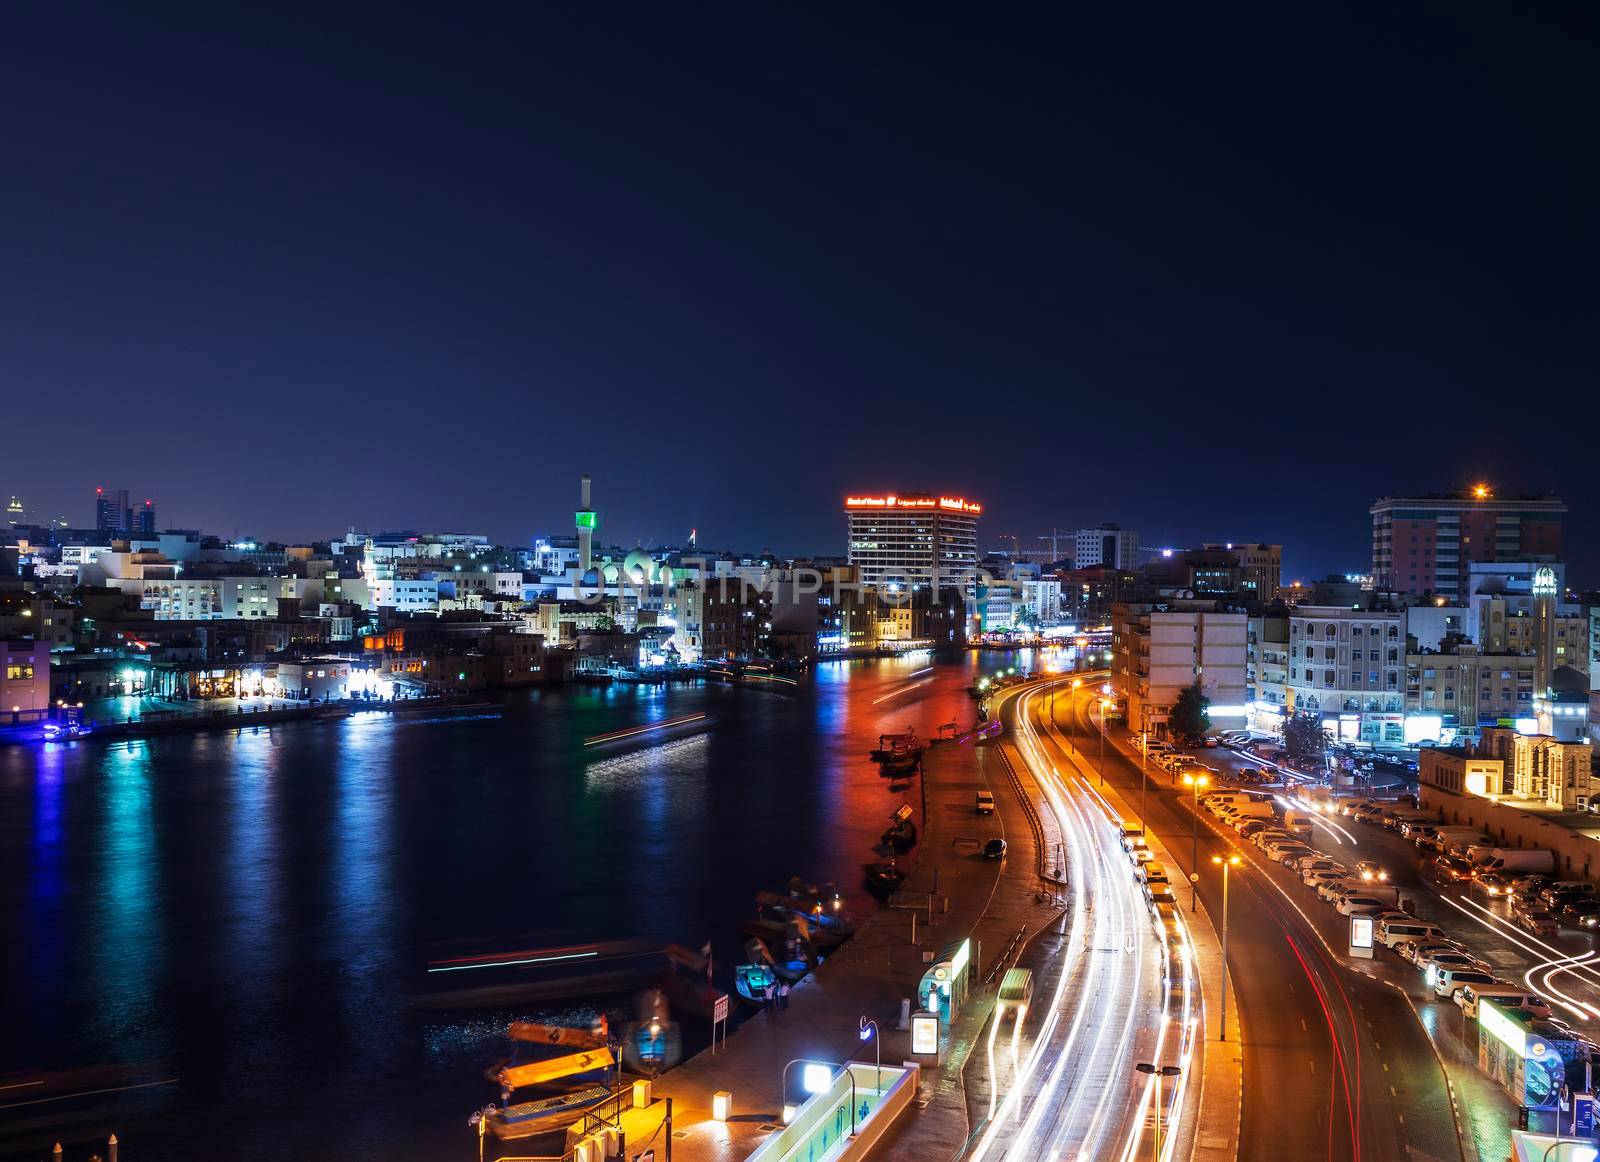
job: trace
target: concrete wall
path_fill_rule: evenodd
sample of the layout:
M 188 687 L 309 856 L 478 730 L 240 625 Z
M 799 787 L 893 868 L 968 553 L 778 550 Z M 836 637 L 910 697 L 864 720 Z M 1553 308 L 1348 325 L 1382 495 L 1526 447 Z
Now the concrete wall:
M 1550 850 L 1556 854 L 1558 878 L 1600 880 L 1600 817 L 1596 817 L 1594 830 L 1579 831 L 1543 814 L 1522 809 L 1509 803 L 1471 795 L 1459 795 L 1435 786 L 1421 783 L 1419 804 L 1423 809 L 1437 811 L 1446 825 L 1478 827 L 1505 847 Z

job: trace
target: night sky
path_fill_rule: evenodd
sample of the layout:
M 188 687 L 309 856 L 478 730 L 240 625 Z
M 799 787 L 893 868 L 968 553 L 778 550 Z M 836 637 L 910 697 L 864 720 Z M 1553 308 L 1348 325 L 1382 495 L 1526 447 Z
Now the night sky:
M 570 528 L 579 472 L 592 473 L 607 540 L 677 542 L 698 525 L 702 545 L 841 553 L 846 491 L 931 488 L 985 501 L 984 542 L 1115 520 L 1156 544 L 1258 538 L 1284 542 L 1289 576 L 1367 566 L 1370 500 L 1491 480 L 1503 491 L 1556 489 L 1570 501 L 1569 541 L 1589 535 L 1596 511 L 1597 34 L 1590 16 L 1460 4 L 1341 14 L 1327 6 L 1183 7 L 1069 14 L 976 7 L 554 6 L 219 6 L 133 10 L 43 4 L 9 9 L 0 60 L 0 415 L 0 492 L 19 494 L 35 513 L 89 524 L 96 483 L 155 498 L 163 524 L 282 539 L 337 536 L 346 526 L 481 531 L 511 543 Z M 1600 581 L 1600 544 L 1574 543 L 1575 581 Z

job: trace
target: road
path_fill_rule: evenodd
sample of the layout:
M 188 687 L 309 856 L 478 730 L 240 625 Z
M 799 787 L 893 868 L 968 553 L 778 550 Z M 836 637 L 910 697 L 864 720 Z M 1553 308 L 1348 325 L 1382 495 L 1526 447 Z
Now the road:
M 1222 916 L 1221 882 L 1210 857 L 1237 854 L 1244 861 L 1232 876 L 1228 962 L 1244 1028 L 1244 1092 L 1239 1157 L 1343 1160 L 1462 1157 L 1454 1117 L 1440 1062 L 1406 998 L 1398 989 L 1351 969 L 1317 921 L 1276 868 L 1251 845 L 1212 828 L 1209 815 L 1197 819 L 1164 772 L 1153 772 L 1144 797 L 1139 768 L 1114 742 L 1106 748 L 1104 778 L 1131 802 L 1147 801 L 1149 828 L 1164 839 L 1178 867 L 1171 881 L 1181 883 L 1199 867 L 1198 892 L 1212 916 Z M 1086 689 L 1056 700 L 1051 727 L 1094 759 L 1099 755 L 1098 730 L 1090 715 L 1093 695 Z
M 1001 696 L 997 709 L 1009 726 L 1014 760 L 1025 765 L 1040 789 L 1053 831 L 1060 835 L 1070 873 L 1062 924 L 1027 951 L 1019 964 L 1036 966 L 1040 985 L 1026 1023 L 997 1017 L 990 1025 L 983 1058 L 970 1066 L 988 1072 L 990 1105 L 969 1157 L 975 1162 L 994 1160 L 1154 1158 L 1154 1134 L 1147 1132 L 1145 1079 L 1132 1068 L 1138 1060 L 1185 1061 L 1197 1000 L 1187 975 L 1170 991 L 1160 983 L 1169 943 L 1184 938 L 1156 928 L 1107 809 L 1081 781 L 1059 775 L 1065 758 L 1041 729 L 1042 686 L 1035 685 Z M 1168 1088 L 1167 1105 L 1184 1109 L 1183 1085 Z M 1174 1157 L 1171 1135 L 1161 1158 Z

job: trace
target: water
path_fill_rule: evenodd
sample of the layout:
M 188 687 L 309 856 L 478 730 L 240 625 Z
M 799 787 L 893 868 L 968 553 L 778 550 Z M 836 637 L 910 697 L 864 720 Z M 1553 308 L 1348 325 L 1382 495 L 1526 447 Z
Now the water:
M 94 1070 L 72 1087 L 114 1090 L 91 1098 L 28 1105 L 25 1089 L 0 1089 L 0 1157 L 40 1157 L 58 1137 L 78 1159 L 114 1128 L 128 1162 L 226 1152 L 237 1158 L 473 1158 L 476 1149 L 465 1115 L 495 1095 L 480 1071 L 501 1052 L 506 1021 L 552 1012 L 548 1007 L 447 1015 L 412 1007 L 428 958 L 444 947 L 527 948 L 568 940 L 639 938 L 695 946 L 712 939 L 724 989 L 756 889 L 780 887 L 791 874 L 838 882 L 858 915 L 872 906 L 859 885 L 890 812 L 902 801 L 865 755 L 880 732 L 972 722 L 975 707 L 963 691 L 981 671 L 1034 664 L 1027 655 L 980 654 L 935 666 L 928 655 L 825 665 L 793 692 L 703 686 L 576 688 L 513 694 L 499 717 L 410 721 L 372 714 L 333 724 L 297 723 L 235 735 L 189 735 L 129 743 L 0 748 L 0 1072 Z M 692 712 L 708 717 L 699 734 L 587 749 L 585 737 Z

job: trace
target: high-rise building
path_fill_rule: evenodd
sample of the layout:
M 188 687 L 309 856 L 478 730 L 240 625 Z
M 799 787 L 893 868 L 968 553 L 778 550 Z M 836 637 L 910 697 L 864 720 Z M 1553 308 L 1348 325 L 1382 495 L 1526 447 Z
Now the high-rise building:
M 130 531 L 129 492 L 125 489 L 108 491 L 102 487 L 97 487 L 95 504 L 96 526 L 98 531 L 125 532 Z
M 146 499 L 141 507 L 133 512 L 132 517 L 130 531 L 143 534 L 152 534 L 156 532 L 156 512 L 151 499 Z
M 12 496 L 6 510 L 6 519 L 8 524 L 13 527 L 27 523 L 26 511 L 19 498 Z
M 1373 524 L 1373 572 L 1376 589 L 1410 593 L 1432 593 L 1457 603 L 1465 599 L 1470 562 L 1549 560 L 1561 554 L 1562 521 L 1567 505 L 1552 494 L 1497 498 L 1486 485 L 1471 489 L 1446 495 L 1380 498 L 1370 508 Z
M 1105 524 L 1098 528 L 1078 530 L 1074 536 L 1074 569 L 1083 569 L 1102 565 L 1119 570 L 1134 570 L 1139 564 L 1138 534 L 1114 524 Z
M 1225 543 L 1205 543 L 1204 549 L 1231 552 L 1238 560 L 1240 595 L 1268 604 L 1276 599 L 1280 591 L 1282 564 L 1282 545 L 1259 543 L 1229 542 Z
M 977 565 L 977 524 L 982 505 L 963 498 L 919 493 L 847 496 L 844 507 L 848 522 L 848 563 L 859 568 L 862 584 L 875 587 L 898 585 L 927 586 L 934 590 L 962 586 L 975 574 Z

